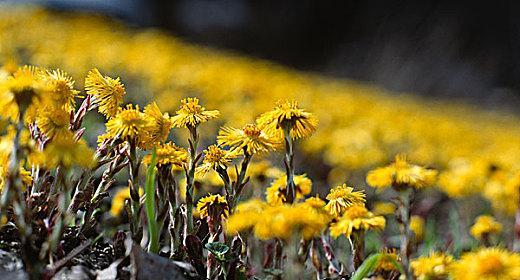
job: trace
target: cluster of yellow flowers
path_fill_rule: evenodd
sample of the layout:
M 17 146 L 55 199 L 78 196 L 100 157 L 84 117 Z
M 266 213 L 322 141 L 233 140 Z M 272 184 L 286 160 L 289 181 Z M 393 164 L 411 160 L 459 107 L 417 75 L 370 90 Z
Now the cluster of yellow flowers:
M 393 213 L 401 231 L 400 250 L 385 249 L 374 271 L 375 276 L 384 277 L 397 271 L 410 279 L 520 279 L 520 254 L 493 245 L 492 238 L 505 231 L 503 225 L 490 216 L 479 216 L 469 233 L 483 246 L 464 254 L 458 259 L 446 253 L 435 252 L 416 258 L 411 249 L 425 239 L 425 219 L 410 214 L 413 195 L 437 184 L 448 196 L 458 199 L 476 194 L 488 199 L 496 212 L 512 215 L 517 212 L 520 198 L 520 120 L 514 116 L 478 111 L 462 105 L 455 107 L 445 103 L 419 100 L 409 96 L 392 96 L 377 89 L 351 82 L 332 80 L 292 71 L 263 61 L 253 60 L 190 46 L 154 30 L 134 32 L 92 16 L 69 17 L 37 9 L 0 11 L 0 38 L 0 85 L 0 190 L 17 182 L 23 191 L 32 186 L 40 168 L 49 170 L 81 168 L 89 171 L 109 162 L 115 163 L 106 172 L 125 164 L 129 166 L 128 186 L 119 190 L 113 198 L 110 213 L 119 217 L 127 205 L 131 214 L 137 214 L 144 193 L 139 184 L 140 163 L 159 169 L 158 184 L 175 181 L 184 172 L 178 183 L 179 193 L 166 193 L 161 199 L 185 203 L 186 234 L 193 234 L 193 207 L 197 217 L 208 222 L 212 241 L 219 240 L 221 224 L 226 235 L 252 236 L 265 241 L 273 240 L 286 244 L 300 240 L 311 249 L 321 244 L 331 271 L 339 275 L 343 270 L 336 266 L 328 236 L 350 240 L 354 269 L 363 259 L 365 232 L 385 231 Z M 323 162 L 330 170 L 327 184 L 332 186 L 324 199 L 312 193 L 321 193 L 307 174 L 296 174 L 293 160 L 296 141 L 303 138 L 303 152 Z M 92 149 L 83 138 L 86 130 L 81 123 L 87 111 L 95 109 L 105 118 L 105 132 L 97 137 L 97 150 Z M 352 178 L 350 183 L 367 184 L 377 190 L 395 194 L 393 203 L 380 202 L 371 207 L 364 190 L 356 190 L 343 182 L 353 171 L 368 175 L 364 179 Z M 213 145 L 209 145 L 199 154 L 200 137 L 207 141 L 207 134 L 199 135 L 200 124 L 222 118 L 206 129 L 216 131 L 215 125 L 221 125 Z M 131 96 L 119 78 L 112 78 L 101 73 L 94 65 L 106 72 L 129 76 L 133 88 L 147 88 L 146 96 Z M 271 152 L 285 149 L 285 173 L 266 160 Z M 174 127 L 176 135 L 189 136 L 187 149 L 177 146 L 170 135 Z M 302 109 L 296 101 L 280 101 L 268 111 L 274 100 L 291 100 L 296 96 L 310 111 Z M 140 104 L 151 99 L 158 100 L 143 107 L 125 103 L 125 97 Z M 177 101 L 186 92 L 197 92 L 198 97 L 184 98 L 177 109 Z M 132 234 L 138 232 L 139 221 L 133 215 Z M 73 78 L 86 75 L 83 85 L 76 85 Z M 59 67 L 69 70 L 72 75 L 60 70 L 50 70 L 43 67 Z M 155 151 L 138 160 L 139 151 Z M 388 166 L 367 170 L 391 160 L 395 156 Z M 121 164 L 119 155 L 128 157 L 128 162 Z M 41 67 L 17 66 L 29 62 Z M 199 97 L 208 107 L 220 110 L 209 110 L 200 104 Z M 81 97 L 84 101 L 79 109 L 75 104 Z M 84 86 L 84 96 L 75 86 Z M 102 158 L 111 153 L 110 162 Z M 423 166 L 432 162 L 432 168 Z
M 37 9 L 17 9 L 10 8 L 0 13 L 0 57 L 6 68 L 12 68 L 13 63 L 24 63 L 68 69 L 74 77 L 82 77 L 94 64 L 104 70 L 137 79 L 133 84 L 150 89 L 144 93 L 155 97 L 161 110 L 170 110 L 176 106 L 173 100 L 180 98 L 183 92 L 196 92 L 211 106 L 218 106 L 228 125 L 248 123 L 257 115 L 269 107 L 273 100 L 297 98 L 304 103 L 321 119 L 321 125 L 315 136 L 304 144 L 305 151 L 323 156 L 324 162 L 334 167 L 329 177 L 330 184 L 339 184 L 350 169 L 362 169 L 386 162 L 397 153 L 406 152 L 413 161 L 421 163 L 434 163 L 437 169 L 444 171 L 439 180 L 440 187 L 450 196 L 459 197 L 483 193 L 491 201 L 503 201 L 493 205 L 500 211 L 513 215 L 517 207 L 518 190 L 506 178 L 518 173 L 520 157 L 518 118 L 509 115 L 476 110 L 466 105 L 420 100 L 410 96 L 392 96 L 379 89 L 349 81 L 338 81 L 292 71 L 265 61 L 255 60 L 191 46 L 155 30 L 133 32 L 116 23 L 87 15 L 64 16 Z M 99 78 L 94 83 L 88 82 L 86 88 L 94 90 L 101 85 L 110 85 L 118 95 L 109 102 L 119 103 L 124 92 L 119 81 L 100 77 L 99 72 L 93 71 L 89 75 Z M 102 92 L 97 92 L 100 112 L 113 117 L 117 112 L 103 109 L 107 104 Z M 224 129 L 222 137 L 231 133 L 256 133 L 248 126 L 243 132 Z M 506 173 L 500 180 L 495 179 L 494 172 Z M 248 106 L 248 111 L 235 109 Z M 277 116 L 265 116 L 265 121 Z M 309 118 L 308 123 L 312 124 L 316 121 Z M 56 79 L 61 73 L 54 73 Z

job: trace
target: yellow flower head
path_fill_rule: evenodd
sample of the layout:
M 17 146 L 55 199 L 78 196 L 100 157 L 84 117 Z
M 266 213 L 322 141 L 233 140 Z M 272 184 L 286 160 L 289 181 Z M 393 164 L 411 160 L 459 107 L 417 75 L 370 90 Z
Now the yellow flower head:
M 120 138 L 124 140 L 134 140 L 139 143 L 141 139 L 146 138 L 146 132 L 150 124 L 149 120 L 145 116 L 139 109 L 139 106 L 136 105 L 135 108 L 129 103 L 124 109 L 120 109 L 116 115 L 110 119 L 106 124 L 107 135 L 113 138 Z
M 463 254 L 460 260 L 453 263 L 449 268 L 450 274 L 453 280 L 494 280 L 498 279 L 503 280 L 515 280 L 520 279 L 520 254 L 508 251 L 501 248 L 493 247 L 491 248 L 482 248 L 476 251 Z
M 364 204 L 366 195 L 363 190 L 359 191 L 354 191 L 355 188 L 349 187 L 345 184 L 332 188 L 326 198 L 328 201 L 327 205 L 325 206 L 325 210 L 333 216 L 337 218 L 341 216 L 345 211 L 349 207 L 355 204 Z
M 259 129 L 255 124 L 247 124 L 241 129 L 229 127 L 222 127 L 217 138 L 218 145 L 227 146 L 234 149 L 242 151 L 244 148 L 248 154 L 253 155 L 251 154 L 265 153 L 280 148 L 280 142 Z
M 22 182 L 22 191 L 25 191 L 28 186 L 32 185 L 33 181 L 33 179 L 30 172 L 25 169 L 21 163 L 19 169 L 19 174 L 21 178 Z M 3 189 L 5 184 L 5 179 L 8 175 L 8 160 L 4 161 L 6 162 L 2 162 L 2 167 L 0 167 L 0 193 Z
M 386 248 L 382 250 L 382 256 L 379 260 L 376 266 L 375 270 L 379 273 L 398 271 L 398 270 L 394 264 L 395 263 L 400 263 L 401 259 L 396 249 L 395 248 L 391 248 L 391 249 Z
M 147 128 L 145 136 L 141 144 L 145 150 L 160 142 L 164 142 L 167 138 L 173 125 L 171 119 L 167 113 L 162 114 L 155 101 L 144 108 L 144 116 L 148 119 L 150 124 Z
M 307 198 L 303 204 L 313 209 L 319 210 L 323 210 L 326 204 L 326 202 L 320 198 L 319 197 L 317 194 L 315 197 L 311 197 Z
M 235 234 L 238 232 L 245 232 L 251 230 L 255 226 L 257 221 L 261 218 L 261 214 L 265 208 L 269 207 L 265 202 L 258 199 L 252 199 L 241 203 L 236 206 L 234 211 L 232 215 L 228 218 L 225 224 L 225 231 L 229 234 Z
M 366 179 L 367 183 L 371 186 L 377 188 L 393 187 L 399 190 L 407 187 L 422 188 L 434 184 L 436 180 L 438 171 L 429 169 L 409 163 L 404 155 L 397 155 L 394 162 L 386 167 L 378 168 L 369 172 Z
M 46 145 L 43 151 L 34 152 L 30 157 L 30 161 L 34 164 L 40 165 L 46 168 L 51 169 L 61 166 L 67 168 L 74 166 L 85 168 L 91 167 L 95 164 L 94 153 L 88 146 L 84 140 L 75 141 L 72 132 L 59 137 L 55 137 L 51 142 Z
M 425 220 L 420 216 L 415 215 L 411 217 L 410 222 L 410 227 L 411 231 L 415 234 L 415 241 L 419 242 L 423 240 L 424 236 Z
M 201 218 L 212 217 L 217 217 L 221 216 L 222 218 L 226 218 L 229 214 L 229 207 L 225 197 L 219 194 L 213 195 L 215 194 L 210 194 L 206 196 L 201 198 L 200 198 L 197 204 L 197 210 Z
M 519 190 L 520 186 L 520 170 L 516 170 L 510 174 L 505 175 L 505 172 L 495 172 L 494 176 L 487 181 L 483 190 L 484 197 L 490 201 L 493 209 L 498 212 L 513 216 L 518 211 L 518 202 L 520 198 L 520 194 Z
M 302 204 L 285 204 L 273 206 L 255 203 L 253 205 L 244 210 L 238 211 L 229 217 L 226 227 L 228 233 L 233 234 L 238 231 L 244 231 L 253 230 L 254 235 L 259 239 L 266 240 L 274 238 L 278 238 L 286 240 L 290 239 L 294 236 L 308 239 L 320 234 L 328 223 L 329 219 L 328 215 L 319 212 L 309 207 Z
M 35 67 L 29 66 L 23 66 L 6 79 L 0 83 L 0 114 L 6 117 L 17 121 L 19 112 L 19 107 L 25 110 L 35 101 L 39 100 L 45 90 L 44 84 L 42 82 L 39 74 L 41 70 Z
M 382 230 L 385 228 L 386 222 L 385 218 L 382 216 L 376 216 L 371 212 L 367 210 L 363 204 L 356 204 L 349 207 L 339 219 L 337 222 L 333 223 L 330 227 L 330 235 L 336 238 L 342 235 L 348 236 L 349 238 L 353 231 L 359 231 L 364 232 L 370 230 Z
M 207 110 L 199 104 L 198 98 L 187 98 L 185 99 L 181 100 L 182 104 L 177 112 L 176 110 L 176 115 L 172 117 L 173 127 L 195 127 L 201 123 L 207 122 L 209 120 L 217 118 L 220 114 L 218 110 Z
M 171 165 L 172 169 L 177 170 L 182 169 L 182 166 L 188 162 L 188 152 L 183 148 L 176 146 L 172 141 L 167 143 L 158 145 L 156 150 L 156 154 L 157 166 Z M 151 154 L 147 154 L 149 155 L 144 156 L 143 161 L 144 164 L 149 165 L 151 161 Z
M 269 161 L 265 160 L 260 161 L 254 161 L 250 162 L 248 166 L 246 175 L 250 177 L 252 180 L 263 181 L 267 179 L 273 178 L 277 178 L 284 175 L 284 171 L 272 165 Z
M 56 107 L 46 106 L 41 109 L 36 117 L 36 123 L 38 127 L 45 136 L 50 139 L 63 136 L 65 134 L 70 133 L 69 127 L 70 125 L 70 113 L 65 110 L 61 107 Z
M 279 101 L 274 109 L 259 116 L 256 121 L 260 128 L 270 134 L 278 138 L 283 138 L 283 129 L 289 129 L 291 138 L 296 139 L 309 137 L 316 129 L 318 122 L 316 116 L 298 107 L 297 102 Z
M 46 97 L 46 100 L 50 101 L 48 105 L 63 109 L 68 112 L 72 111 L 74 108 L 76 103 L 75 98 L 79 96 L 79 91 L 74 89 L 74 82 L 70 76 L 65 72 L 61 70 L 57 69 L 58 70 L 46 70 L 42 75 L 42 79 L 46 86 L 49 92 L 49 96 Z
M 395 213 L 396 208 L 395 204 L 390 202 L 385 202 L 379 201 L 375 203 L 374 203 L 372 212 L 377 215 L 382 215 L 386 216 L 387 215 L 391 215 Z
M 470 232 L 473 237 L 478 240 L 482 240 L 488 237 L 492 234 L 500 234 L 502 231 L 502 224 L 496 221 L 493 216 L 486 215 L 482 215 L 477 217 L 473 226 L 471 227 Z
M 215 145 L 210 145 L 204 152 L 204 159 L 202 165 L 198 167 L 196 171 L 198 174 L 198 176 L 203 176 L 209 171 L 213 169 L 215 170 L 220 169 L 226 169 L 228 165 L 232 162 L 232 160 L 238 156 L 237 152 L 232 151 L 224 150 Z
M 287 178 L 285 174 L 271 183 L 271 186 L 266 189 L 266 201 L 271 205 L 279 205 L 283 204 L 286 200 L 286 194 Z M 294 181 L 296 188 L 296 199 L 302 199 L 306 195 L 310 193 L 312 189 L 312 181 L 304 174 L 294 176 Z
M 93 103 L 98 105 L 98 111 L 108 118 L 112 118 L 118 113 L 119 107 L 123 102 L 123 98 L 126 93 L 125 89 L 119 78 L 114 79 L 107 76 L 104 76 L 95 68 L 90 70 L 85 80 L 85 89 L 87 93 L 93 97 Z
M 128 186 L 124 188 L 120 188 L 115 194 L 112 200 L 110 211 L 110 214 L 115 217 L 116 217 L 120 216 L 125 205 L 125 201 L 130 199 L 131 198 L 130 194 L 130 190 Z M 141 197 L 144 193 L 144 192 L 143 188 L 139 189 L 139 194 Z
M 411 265 L 414 274 L 418 280 L 441 280 L 448 279 L 448 267 L 452 264 L 454 260 L 452 256 L 441 253 L 432 253 L 428 256 L 422 256 L 416 259 L 411 261 Z

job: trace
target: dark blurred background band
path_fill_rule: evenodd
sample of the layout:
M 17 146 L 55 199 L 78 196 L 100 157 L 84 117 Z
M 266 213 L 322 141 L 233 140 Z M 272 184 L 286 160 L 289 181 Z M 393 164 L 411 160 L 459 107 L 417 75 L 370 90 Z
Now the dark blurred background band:
M 520 101 L 520 1 L 419 1 L 415 0 L 393 1 L 374 0 L 356 1 L 321 1 L 315 0 L 281 1 L 225 0 L 180 0 L 176 1 L 158 0 L 127 0 L 5 1 L 0 2 L 36 3 L 62 10 L 85 10 L 105 13 L 123 20 L 133 25 L 159 27 L 189 42 L 233 50 L 248 55 L 272 60 L 298 69 L 317 72 L 339 77 L 371 82 L 391 90 L 434 96 L 454 97 L 495 106 L 516 106 Z

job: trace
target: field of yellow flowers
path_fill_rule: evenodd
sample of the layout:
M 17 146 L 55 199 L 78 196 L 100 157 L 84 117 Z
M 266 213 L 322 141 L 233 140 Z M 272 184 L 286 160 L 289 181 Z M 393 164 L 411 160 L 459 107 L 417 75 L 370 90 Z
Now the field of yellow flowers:
M 163 279 L 403 279 L 433 280 L 488 279 L 520 280 L 520 117 L 503 112 L 492 112 L 457 103 L 394 94 L 363 84 L 294 71 L 268 62 L 190 45 L 160 31 L 131 29 L 109 19 L 87 14 L 66 14 L 34 8 L 1 7 L 0 16 L 0 251 L 19 265 L 2 265 L 2 269 L 29 279 Z

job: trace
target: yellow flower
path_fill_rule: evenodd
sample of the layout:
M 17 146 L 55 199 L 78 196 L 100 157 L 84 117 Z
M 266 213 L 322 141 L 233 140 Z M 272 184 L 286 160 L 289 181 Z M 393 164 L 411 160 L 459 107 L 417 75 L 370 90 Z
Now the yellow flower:
M 136 105 L 134 109 L 130 103 L 124 109 L 120 109 L 116 115 L 107 121 L 106 125 L 107 135 L 113 138 L 120 138 L 124 140 L 140 142 L 141 139 L 146 137 L 145 135 L 150 123 L 143 113 L 139 111 L 139 106 Z
M 425 222 L 423 218 L 419 216 L 415 215 L 411 217 L 410 222 L 410 227 L 411 231 L 415 234 L 415 241 L 418 242 L 422 241 L 424 236 L 424 232 Z
M 172 141 L 167 143 L 158 145 L 156 150 L 156 154 L 157 166 L 171 165 L 172 169 L 178 170 L 183 168 L 181 167 L 188 162 L 188 152 L 183 148 L 176 146 Z M 144 156 L 143 161 L 144 164 L 149 165 L 151 161 L 151 154 L 147 154 L 149 155 Z
M 21 163 L 19 169 L 19 174 L 21 178 L 22 182 L 22 187 L 21 191 L 25 191 L 28 186 L 32 185 L 33 181 L 33 179 L 30 172 L 25 169 Z M 0 191 L 4 189 L 5 181 L 5 180 L 8 175 L 8 160 L 5 160 L 0 168 Z
M 0 114 L 5 117 L 13 120 L 17 120 L 19 116 L 19 107 L 27 110 L 31 104 L 42 96 L 45 91 L 44 85 L 41 81 L 39 74 L 41 70 L 35 67 L 29 66 L 19 67 L 13 75 L 4 80 L 0 85 Z
M 377 215 L 391 215 L 395 213 L 396 207 L 394 203 L 388 202 L 383 202 L 379 201 L 375 203 L 374 203 L 372 212 Z
M 81 139 L 77 141 L 74 140 L 72 133 L 62 136 L 54 138 L 53 140 L 44 147 L 43 151 L 34 152 L 30 157 L 30 161 L 34 164 L 40 165 L 50 169 L 56 168 L 60 166 L 67 168 L 74 166 L 85 168 L 89 168 L 95 165 L 94 152 L 90 149 L 85 141 Z
M 513 216 L 518 211 L 518 202 L 520 198 L 520 170 L 516 170 L 510 174 L 509 174 L 504 171 L 500 170 L 494 172 L 494 173 L 485 185 L 483 192 L 484 197 L 489 200 L 493 209 L 498 212 Z
M 219 194 L 213 195 L 215 194 L 210 194 L 206 196 L 201 198 L 200 198 L 197 204 L 197 210 L 201 218 L 212 217 L 218 217 L 219 215 L 225 218 L 229 215 L 229 207 L 225 197 Z
M 364 232 L 370 230 L 382 230 L 385 228 L 386 222 L 385 218 L 382 216 L 376 216 L 371 212 L 367 210 L 363 204 L 356 204 L 349 207 L 339 219 L 337 222 L 333 223 L 330 227 L 330 232 L 331 236 L 336 238 L 342 235 L 348 236 L 349 238 L 353 231 L 359 231 Z
M 125 89 L 119 78 L 114 79 L 107 76 L 104 76 L 95 68 L 90 70 L 85 80 L 85 89 L 88 94 L 93 96 L 93 104 L 98 104 L 98 111 L 108 118 L 112 118 L 118 113 L 119 107 L 123 102 L 123 98 L 126 93 Z
M 230 234 L 234 234 L 238 231 L 246 231 L 253 230 L 254 235 L 259 239 L 266 240 L 274 238 L 278 238 L 287 240 L 292 238 L 293 236 L 300 237 L 307 239 L 317 236 L 321 233 L 329 221 L 328 215 L 319 212 L 309 207 L 302 204 L 286 204 L 271 206 L 255 202 L 230 216 L 226 225 L 226 231 Z
M 257 221 L 261 219 L 263 210 L 269 206 L 266 203 L 258 199 L 252 199 L 241 203 L 236 206 L 234 211 L 232 215 L 228 218 L 225 224 L 225 229 L 226 233 L 231 234 L 235 234 L 238 232 L 245 232 L 251 230 L 257 223 Z
M 520 279 L 520 254 L 508 251 L 501 248 L 494 247 L 490 248 L 482 248 L 476 251 L 463 254 L 460 260 L 453 263 L 449 268 L 450 274 L 453 280 L 516 280 Z
M 207 122 L 207 121 L 218 117 L 220 113 L 218 110 L 207 110 L 199 104 L 198 98 L 187 98 L 185 99 L 181 100 L 182 104 L 177 112 L 176 110 L 176 115 L 172 117 L 173 127 L 195 127 L 201 123 Z
M 375 270 L 380 274 L 386 272 L 390 272 L 397 271 L 399 270 L 395 267 L 394 263 L 400 263 L 401 259 L 396 249 L 395 248 L 391 248 L 391 249 L 386 248 L 382 250 L 382 255 L 380 259 L 379 259 Z
M 407 187 L 422 188 L 434 184 L 438 173 L 436 170 L 429 169 L 409 163 L 404 155 L 397 155 L 394 162 L 386 167 L 378 168 L 369 172 L 366 179 L 367 183 L 373 187 L 378 188 L 385 188 L 391 186 L 399 190 Z
M 286 200 L 286 194 L 287 178 L 285 174 L 271 183 L 271 186 L 266 189 L 266 198 L 267 202 L 271 205 L 279 205 L 283 204 Z M 296 186 L 296 199 L 302 199 L 306 195 L 310 194 L 312 187 L 312 182 L 305 174 L 294 176 L 294 182 Z
M 411 265 L 414 274 L 417 280 L 441 280 L 448 279 L 448 270 L 449 266 L 453 263 L 453 257 L 442 253 L 432 253 L 428 256 L 422 256 L 416 259 L 411 261 Z
M 213 169 L 215 170 L 220 169 L 226 169 L 228 165 L 232 162 L 232 160 L 238 156 L 237 152 L 232 151 L 224 150 L 215 145 L 210 145 L 204 152 L 204 159 L 202 164 L 197 169 L 198 176 L 203 176 L 209 171 Z
M 124 188 L 120 188 L 115 194 L 111 204 L 110 213 L 111 215 L 116 217 L 120 216 L 125 205 L 125 201 L 131 199 L 129 186 Z M 143 188 L 139 189 L 139 194 L 141 197 L 144 193 L 144 192 Z
M 272 165 L 269 161 L 265 160 L 260 161 L 252 161 L 248 166 L 246 175 L 250 177 L 252 180 L 263 181 L 269 178 L 277 178 L 284 175 L 284 171 Z
M 473 237 L 478 240 L 482 240 L 486 238 L 491 234 L 500 234 L 502 231 L 502 224 L 496 221 L 493 216 L 486 215 L 482 215 L 477 217 L 473 226 L 471 227 L 470 232 Z
M 167 138 L 173 125 L 168 113 L 162 114 L 159 108 L 155 102 L 151 104 L 147 105 L 144 109 L 144 116 L 148 119 L 150 124 L 147 128 L 146 133 L 146 137 L 140 142 L 144 149 L 149 149 L 155 144 L 160 142 L 164 142 Z
M 305 200 L 304 205 L 317 210 L 323 210 L 326 204 L 317 194 L 315 197 L 310 197 Z
M 58 70 L 46 70 L 42 75 L 42 79 L 46 86 L 50 96 L 46 96 L 46 100 L 50 101 L 49 105 L 57 107 L 69 112 L 73 110 L 76 103 L 74 98 L 79 97 L 79 91 L 74 89 L 74 82 L 70 76 L 65 72 L 61 70 L 57 69 Z
M 233 149 L 242 151 L 244 148 L 249 155 L 260 153 L 265 153 L 280 148 L 280 141 L 276 140 L 261 130 L 255 124 L 247 124 L 241 129 L 229 127 L 222 127 L 217 138 L 218 145 L 227 146 Z
M 41 109 L 40 109 L 36 118 L 36 123 L 38 127 L 41 131 L 47 138 L 51 139 L 55 137 L 61 137 L 70 132 L 69 128 L 70 124 L 70 115 L 67 111 L 60 107 L 54 108 L 56 107 L 47 106 Z
M 259 116 L 256 121 L 260 128 L 270 134 L 278 138 L 283 138 L 283 129 L 289 129 L 291 138 L 296 139 L 309 137 L 316 129 L 318 122 L 317 118 L 312 114 L 298 107 L 297 102 L 279 101 L 274 109 Z
M 355 188 L 349 187 L 345 184 L 332 188 L 326 198 L 328 201 L 327 205 L 325 206 L 325 210 L 329 212 L 333 216 L 337 218 L 341 216 L 345 211 L 349 207 L 355 204 L 364 204 L 366 195 L 363 190 L 359 191 L 354 191 Z

